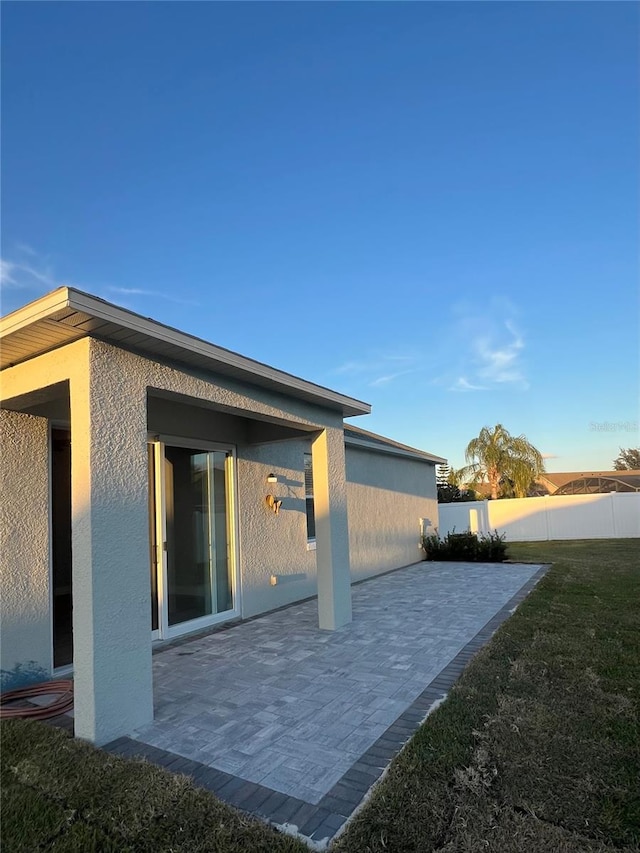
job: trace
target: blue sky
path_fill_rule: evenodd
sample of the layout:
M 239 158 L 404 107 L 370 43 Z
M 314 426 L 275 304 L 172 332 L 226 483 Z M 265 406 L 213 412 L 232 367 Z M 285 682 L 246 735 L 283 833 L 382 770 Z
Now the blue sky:
M 619 448 L 639 445 L 638 287 L 639 153 L 637 3 L 109 3 L 5 2 L 3 6 L 2 115 L 2 312 L 6 313 L 63 283 L 72 285 L 198 336 L 371 403 L 374 414 L 355 423 L 462 463 L 465 445 L 484 426 L 501 422 L 513 433 L 524 433 L 548 457 L 548 470 L 608 469 Z

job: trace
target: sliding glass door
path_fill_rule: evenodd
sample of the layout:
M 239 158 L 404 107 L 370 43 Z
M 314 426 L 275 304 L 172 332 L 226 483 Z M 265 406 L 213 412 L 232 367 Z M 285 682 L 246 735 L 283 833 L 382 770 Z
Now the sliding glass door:
M 152 628 L 155 636 L 168 637 L 207 626 L 236 613 L 233 493 L 233 457 L 231 449 L 196 448 L 169 443 L 155 442 L 150 453 L 150 481 Z

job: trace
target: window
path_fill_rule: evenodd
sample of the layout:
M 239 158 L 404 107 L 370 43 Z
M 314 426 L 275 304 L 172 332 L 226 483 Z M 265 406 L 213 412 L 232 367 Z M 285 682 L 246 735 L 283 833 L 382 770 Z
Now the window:
M 307 532 L 307 537 L 309 541 L 315 541 L 315 520 L 314 505 L 313 484 L 312 461 L 312 453 L 304 453 L 304 470 L 305 492 Z

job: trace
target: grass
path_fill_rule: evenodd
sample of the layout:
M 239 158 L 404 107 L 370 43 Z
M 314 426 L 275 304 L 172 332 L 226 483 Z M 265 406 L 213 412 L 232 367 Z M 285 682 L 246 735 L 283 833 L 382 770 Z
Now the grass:
M 38 850 L 71 853 L 195 853 L 262 851 L 269 853 L 309 853 L 303 844 L 223 804 L 206 791 L 197 788 L 184 776 L 171 774 L 146 762 L 128 760 L 106 754 L 85 743 L 73 740 L 66 732 L 39 723 L 14 720 L 1 723 L 2 745 L 2 819 L 0 829 L 0 849 L 12 853 L 31 853 Z
M 442 706 L 434 712 L 390 768 L 389 773 L 334 848 L 341 853 L 375 853 L 379 851 L 437 851 L 441 853 L 471 853 L 477 851 L 552 853 L 569 853 L 640 849 L 640 733 L 637 716 L 640 693 L 640 577 L 638 540 L 512 543 L 508 555 L 514 560 L 554 563 L 534 592 L 474 660 Z
M 511 544 L 510 559 L 555 564 L 533 593 L 474 660 L 442 706 L 432 714 L 396 760 L 368 802 L 334 845 L 334 853 L 408 853 L 412 852 L 579 853 L 640 850 L 640 735 L 637 712 L 640 695 L 640 576 L 637 539 L 600 541 Z M 307 847 L 236 811 L 193 786 L 186 777 L 173 775 L 153 766 L 108 755 L 41 724 L 10 720 L 2 723 L 2 797 L 1 850 L 20 851 L 197 853 L 248 851 L 299 853 Z

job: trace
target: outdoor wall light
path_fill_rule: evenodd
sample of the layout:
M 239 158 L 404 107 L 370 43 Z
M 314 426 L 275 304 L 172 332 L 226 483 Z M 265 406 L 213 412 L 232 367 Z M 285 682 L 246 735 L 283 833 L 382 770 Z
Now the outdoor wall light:
M 266 497 L 266 502 L 269 508 L 273 510 L 276 515 L 278 515 L 283 500 L 277 498 L 272 494 L 268 494 Z M 278 476 L 272 472 L 267 475 L 267 483 L 272 484 L 276 484 L 278 481 Z
M 266 502 L 268 507 L 273 510 L 276 515 L 278 515 L 280 508 L 282 504 L 282 500 L 277 498 L 271 494 L 266 496 Z

